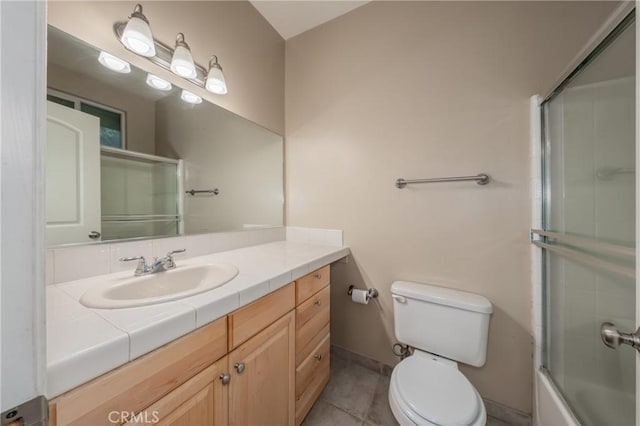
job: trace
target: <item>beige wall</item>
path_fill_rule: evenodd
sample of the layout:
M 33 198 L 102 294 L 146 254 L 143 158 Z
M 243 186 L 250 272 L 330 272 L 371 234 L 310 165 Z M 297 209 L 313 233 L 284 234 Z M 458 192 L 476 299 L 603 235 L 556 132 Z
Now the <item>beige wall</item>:
M 287 225 L 341 228 L 354 255 L 348 264 L 338 264 L 332 274 L 332 340 L 335 344 L 388 363 L 398 362 L 390 351 L 394 336 L 390 283 L 400 279 L 431 283 L 486 295 L 494 304 L 487 363 L 483 368 L 461 367 L 466 375 L 485 397 L 525 412 L 531 412 L 532 352 L 529 247 L 530 200 L 529 179 L 529 96 L 545 92 L 616 4 L 591 2 L 374 2 L 286 42 L 286 127 Z M 470 183 L 411 186 L 402 190 L 394 188 L 394 179 L 464 175 L 487 172 L 494 178 L 486 188 Z M 369 306 L 351 304 L 345 294 L 349 284 L 378 288 L 381 297 Z
M 151 154 L 155 154 L 155 102 L 137 95 L 133 95 L 125 91 L 121 91 L 98 80 L 90 78 L 84 74 L 70 71 L 50 63 L 47 67 L 47 87 L 54 89 L 121 110 L 126 112 L 126 149 Z
M 183 32 L 192 51 L 195 61 L 206 67 L 209 56 L 213 54 L 217 55 L 224 70 L 229 90 L 226 96 L 214 95 L 152 64 L 148 61 L 126 50 L 114 36 L 113 23 L 126 20 L 137 2 L 117 1 L 55 1 L 48 2 L 48 22 L 56 27 L 126 60 L 144 69 L 150 70 L 175 84 L 191 86 L 190 90 L 233 112 L 280 134 L 284 134 L 284 41 L 248 1 L 159 1 L 143 3 L 144 12 L 150 22 L 155 38 L 172 46 L 177 32 Z

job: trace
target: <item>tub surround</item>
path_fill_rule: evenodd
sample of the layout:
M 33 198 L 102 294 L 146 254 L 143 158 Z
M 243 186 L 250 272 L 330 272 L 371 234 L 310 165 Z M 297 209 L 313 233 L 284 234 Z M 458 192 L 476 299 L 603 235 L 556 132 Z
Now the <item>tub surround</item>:
M 133 271 L 121 271 L 47 286 L 47 397 L 52 398 L 128 362 L 272 292 L 320 267 L 347 256 L 350 249 L 341 246 L 342 236 L 340 231 L 320 232 L 313 230 L 298 229 L 292 232 L 294 241 L 278 241 L 205 255 L 189 259 L 177 259 L 178 266 L 214 262 L 227 262 L 236 265 L 240 271 L 239 275 L 226 285 L 197 295 L 171 302 L 148 306 L 113 310 L 89 309 L 79 303 L 79 299 L 86 290 L 108 277 L 128 277 Z M 152 240 L 151 244 L 162 244 L 160 240 Z

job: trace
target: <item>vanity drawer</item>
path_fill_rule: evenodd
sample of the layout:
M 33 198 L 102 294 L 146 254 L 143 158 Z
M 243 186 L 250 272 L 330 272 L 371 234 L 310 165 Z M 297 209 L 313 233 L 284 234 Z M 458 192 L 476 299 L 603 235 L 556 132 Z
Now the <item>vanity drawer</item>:
M 325 387 L 329 380 L 330 374 L 330 336 L 328 334 L 318 347 L 320 351 L 313 351 L 309 356 L 296 371 L 296 398 L 295 411 L 296 425 L 300 425 Z M 322 359 L 319 361 L 313 356 L 316 354 L 322 354 Z M 310 366 L 306 366 L 309 360 Z
M 296 305 L 298 305 L 323 288 L 330 284 L 330 265 L 327 265 L 297 280 L 296 281 Z
M 313 340 L 330 321 L 330 287 L 326 287 L 296 308 L 296 347 L 300 349 L 305 348 Z
M 303 345 L 299 344 L 296 347 L 295 365 L 299 366 L 319 344 L 330 331 L 330 324 L 327 322 L 316 335 L 311 334 L 301 335 L 300 338 L 308 343 Z
M 108 414 L 113 411 L 138 412 L 147 407 L 225 355 L 227 351 L 227 322 L 225 317 L 201 328 L 169 344 L 89 382 L 54 399 L 50 405 L 51 410 L 50 425 L 109 425 Z
M 315 376 L 329 370 L 330 346 L 330 335 L 327 334 L 302 363 L 296 369 L 296 399 L 298 399 L 304 392 Z
M 284 315 L 295 308 L 295 291 L 294 284 L 292 283 L 228 315 L 228 325 L 229 351 L 237 347 Z

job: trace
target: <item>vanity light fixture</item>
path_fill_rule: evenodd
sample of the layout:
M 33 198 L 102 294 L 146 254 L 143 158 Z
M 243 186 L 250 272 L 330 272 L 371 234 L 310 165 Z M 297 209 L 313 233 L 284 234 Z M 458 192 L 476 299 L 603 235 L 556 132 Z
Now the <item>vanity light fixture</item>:
M 147 57 L 152 57 L 156 55 L 156 50 L 154 41 L 149 24 L 148 20 L 142 12 L 142 6 L 138 3 L 134 9 L 133 13 L 129 17 L 129 19 L 124 29 L 120 38 L 121 42 L 130 50 L 140 55 Z
M 146 82 L 149 86 L 162 91 L 168 91 L 172 89 L 171 83 L 155 75 L 148 73 L 146 80 Z
M 188 103 L 193 104 L 199 104 L 203 101 L 201 97 L 186 90 L 182 90 L 181 97 L 182 100 Z
M 173 53 L 170 68 L 176 74 L 184 78 L 195 78 L 197 74 L 195 66 L 189 46 L 185 41 L 183 33 L 177 33 L 176 40 L 175 49 Z
M 98 60 L 102 65 L 111 70 L 120 73 L 126 74 L 131 72 L 130 64 L 129 63 L 106 52 L 101 51 L 99 55 Z
M 206 80 L 205 85 L 205 89 L 213 93 L 223 95 L 227 93 L 227 87 L 224 75 L 221 67 L 218 62 L 218 59 L 216 55 L 212 55 L 209 60 L 209 69 Z
M 228 92 L 225 78 L 216 55 L 210 57 L 208 70 L 194 61 L 191 52 L 183 33 L 178 33 L 176 38 L 175 49 L 153 38 L 147 18 L 142 14 L 142 6 L 137 4 L 127 22 L 116 22 L 113 27 L 116 37 L 126 48 L 140 55 L 145 56 L 149 60 L 162 68 L 188 80 L 192 83 L 215 94 L 224 95 Z

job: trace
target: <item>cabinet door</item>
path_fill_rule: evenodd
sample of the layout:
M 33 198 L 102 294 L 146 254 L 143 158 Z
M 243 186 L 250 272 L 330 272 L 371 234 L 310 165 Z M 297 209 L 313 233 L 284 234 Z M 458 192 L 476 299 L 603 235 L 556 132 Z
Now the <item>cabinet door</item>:
M 295 333 L 294 312 L 290 312 L 229 354 L 229 365 L 231 372 L 231 380 L 229 388 L 229 424 L 234 426 L 293 425 L 295 417 L 294 406 L 294 393 L 295 389 L 294 374 L 294 339 Z
M 151 406 L 134 416 L 128 424 L 153 424 L 165 426 L 226 426 L 228 422 L 228 387 L 223 380 L 223 375 L 227 374 L 228 359 L 226 356 L 168 394 Z

